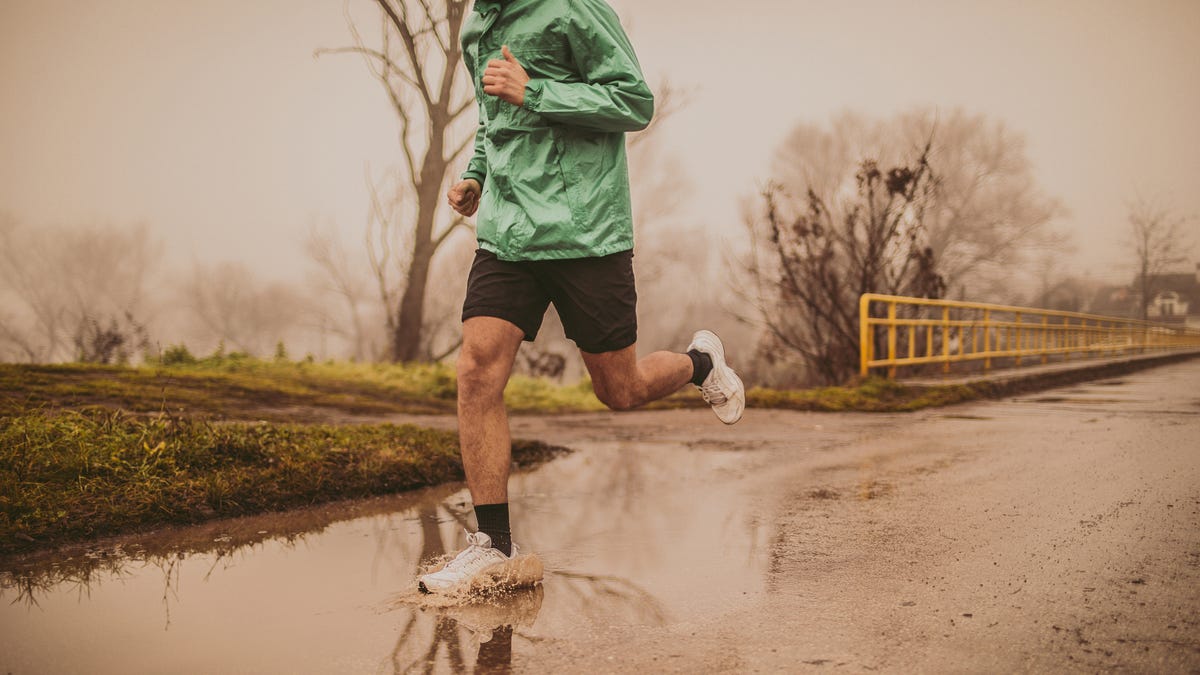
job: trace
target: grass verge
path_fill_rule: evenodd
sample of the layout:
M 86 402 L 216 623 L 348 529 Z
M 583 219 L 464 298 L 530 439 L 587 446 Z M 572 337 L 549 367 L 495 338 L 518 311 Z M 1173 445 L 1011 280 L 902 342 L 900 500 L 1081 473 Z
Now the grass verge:
M 41 408 L 68 410 L 97 407 L 140 413 L 163 413 L 229 420 L 292 422 L 329 422 L 348 417 L 379 417 L 398 414 L 454 414 L 457 386 L 453 367 L 445 364 L 413 365 L 269 361 L 246 358 L 172 366 L 115 367 L 74 364 L 38 365 L 0 364 L 0 416 Z M 594 396 L 589 385 L 561 386 L 544 379 L 514 376 L 504 394 L 510 410 L 518 413 L 600 410 L 604 407 Z
M 854 387 L 828 387 L 803 390 L 779 390 L 754 388 L 747 392 L 747 405 L 751 407 L 834 412 L 851 411 L 874 412 L 909 412 L 931 407 L 954 404 L 984 397 L 987 393 L 970 386 L 958 385 L 931 387 L 911 387 L 893 381 L 877 378 L 871 378 Z
M 953 404 L 984 398 L 992 394 L 986 387 L 977 385 L 956 385 L 932 387 L 913 387 L 880 378 L 870 378 L 857 385 L 826 387 L 807 389 L 775 389 L 756 387 L 746 390 L 747 408 L 832 412 L 909 412 L 926 408 Z M 707 407 L 705 403 L 691 391 L 684 391 L 649 405 L 648 409 L 674 409 Z
M 364 497 L 463 479 L 456 434 L 406 425 L 373 425 L 219 424 L 184 418 L 131 416 L 109 411 L 53 413 L 34 411 L 0 420 L 0 553 L 9 553 L 166 524 L 189 524 L 211 519 L 303 506 L 338 499 Z M 514 462 L 527 465 L 543 461 L 564 450 L 538 442 L 516 441 L 513 448 Z
M 19 414 L 31 409 L 76 410 L 96 407 L 138 413 L 155 413 L 228 420 L 325 423 L 402 414 L 454 414 L 457 391 L 453 367 L 445 364 L 417 365 L 290 362 L 241 359 L 232 361 L 171 366 L 130 368 L 77 365 L 26 365 L 0 364 L 0 415 Z M 790 390 L 754 388 L 746 392 L 749 407 L 823 411 L 903 412 L 983 398 L 992 394 L 983 386 L 913 387 L 874 377 L 854 386 Z M 517 414 L 604 411 L 588 381 L 564 386 L 545 379 L 513 376 L 504 395 L 509 410 Z M 647 407 L 654 410 L 704 407 L 704 402 L 689 388 Z
M 396 492 L 462 479 L 462 468 L 455 434 L 410 426 L 347 424 L 354 421 L 408 413 L 452 414 L 457 392 L 452 366 L 293 362 L 228 357 L 136 368 L 77 365 L 0 365 L 0 555 L 166 524 L 185 524 L 344 499 Z M 750 407 L 824 411 L 909 411 L 989 396 L 985 387 L 914 388 L 873 378 L 855 386 L 800 390 L 751 389 L 746 396 Z M 540 379 L 514 377 L 506 391 L 506 402 L 514 412 L 583 412 L 603 409 L 587 382 L 565 387 Z M 514 443 L 514 460 L 527 464 L 550 456 L 556 449 L 534 442 Z M 661 409 L 701 407 L 705 405 L 691 388 L 650 406 Z

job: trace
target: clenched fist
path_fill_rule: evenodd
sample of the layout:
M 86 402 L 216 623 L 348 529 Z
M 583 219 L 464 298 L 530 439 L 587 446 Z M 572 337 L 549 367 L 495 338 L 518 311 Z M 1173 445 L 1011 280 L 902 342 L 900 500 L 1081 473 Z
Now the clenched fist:
M 448 201 L 453 210 L 462 215 L 468 217 L 474 215 L 478 208 L 481 194 L 481 185 L 476 179 L 466 179 L 453 186 L 447 194 Z
M 498 97 L 507 102 L 517 106 L 523 106 L 525 94 L 525 87 L 531 78 L 506 45 L 502 49 L 503 60 L 489 60 L 482 78 L 484 93 Z

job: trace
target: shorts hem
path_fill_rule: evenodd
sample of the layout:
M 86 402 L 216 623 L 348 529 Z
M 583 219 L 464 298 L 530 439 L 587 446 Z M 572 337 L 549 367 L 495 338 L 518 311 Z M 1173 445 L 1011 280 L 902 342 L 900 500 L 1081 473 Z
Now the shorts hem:
M 609 353 L 625 349 L 635 344 L 637 340 L 636 335 L 626 338 L 596 345 L 589 345 L 585 346 L 576 341 L 576 345 L 580 351 L 589 354 L 600 354 Z
M 485 307 L 472 307 L 463 310 L 461 321 L 465 323 L 466 320 L 477 317 L 487 317 L 500 319 L 509 323 L 516 327 L 524 333 L 524 341 L 531 342 L 535 340 L 537 332 L 540 326 L 531 333 L 527 327 L 521 325 L 521 323 L 512 316 L 512 312 L 501 308 Z

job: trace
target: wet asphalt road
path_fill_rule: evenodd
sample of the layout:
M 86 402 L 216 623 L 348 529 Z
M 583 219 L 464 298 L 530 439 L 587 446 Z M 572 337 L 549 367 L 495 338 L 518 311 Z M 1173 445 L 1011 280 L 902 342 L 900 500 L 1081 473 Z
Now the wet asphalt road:
M 483 606 L 430 606 L 411 587 L 419 562 L 460 546 L 469 511 L 461 486 L 261 518 L 247 518 L 120 540 L 101 550 L 44 560 L 0 577 L 0 672 L 579 672 L 841 672 L 1200 671 L 1200 359 L 1109 380 L 1004 400 L 903 415 L 825 414 L 751 410 L 739 425 L 726 429 L 706 411 L 517 418 L 513 434 L 566 444 L 577 452 L 513 479 L 514 537 L 542 557 L 548 572 L 542 589 Z

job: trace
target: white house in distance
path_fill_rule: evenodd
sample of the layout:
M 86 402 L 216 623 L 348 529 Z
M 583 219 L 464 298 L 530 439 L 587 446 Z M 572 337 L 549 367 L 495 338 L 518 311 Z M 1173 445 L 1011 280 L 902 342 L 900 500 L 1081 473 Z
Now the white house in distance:
M 1166 323 L 1180 323 L 1192 327 L 1200 328 L 1200 263 L 1197 263 L 1195 273 L 1153 275 L 1150 279 L 1150 287 L 1156 291 L 1148 303 L 1147 310 L 1149 320 Z
M 1148 316 L 1153 319 L 1163 321 L 1169 321 L 1188 316 L 1190 303 L 1188 299 L 1176 292 L 1171 290 L 1157 292 L 1148 307 Z

